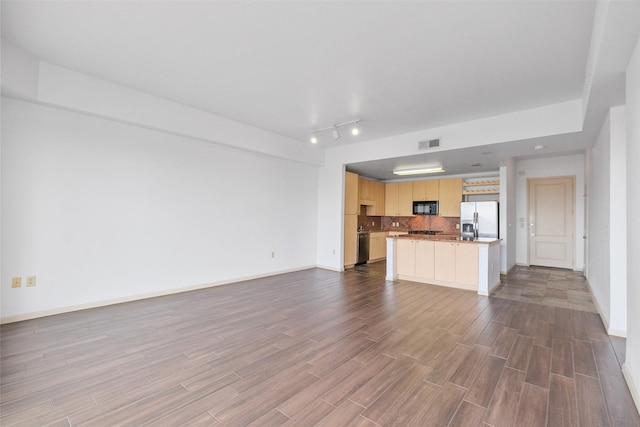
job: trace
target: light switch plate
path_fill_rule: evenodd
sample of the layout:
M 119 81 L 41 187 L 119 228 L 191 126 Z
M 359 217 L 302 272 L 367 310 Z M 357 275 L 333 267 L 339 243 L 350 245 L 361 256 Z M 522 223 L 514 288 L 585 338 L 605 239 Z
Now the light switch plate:
M 26 285 L 27 287 L 31 287 L 36 286 L 36 276 L 28 276 L 26 280 Z

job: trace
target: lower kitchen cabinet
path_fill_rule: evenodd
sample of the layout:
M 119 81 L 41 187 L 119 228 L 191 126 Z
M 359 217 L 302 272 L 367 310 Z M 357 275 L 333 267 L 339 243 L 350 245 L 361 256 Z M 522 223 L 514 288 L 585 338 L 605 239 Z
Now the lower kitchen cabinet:
M 399 239 L 397 242 L 397 253 L 402 255 L 397 257 L 397 271 L 398 275 L 418 278 L 431 281 L 434 277 L 435 264 L 434 255 L 434 241 L 421 240 Z
M 479 273 L 479 252 L 477 244 L 469 243 L 461 243 L 457 241 L 439 241 L 415 239 L 398 239 L 396 243 L 396 270 L 398 278 L 467 289 L 477 289 Z
M 477 244 L 456 243 L 455 270 L 455 282 L 463 284 L 477 287 L 478 283 L 479 265 L 478 248 Z
M 456 272 L 456 242 L 435 242 L 435 267 L 434 278 L 439 281 L 446 282 L 455 282 Z
M 370 234 L 369 260 L 377 260 L 386 258 L 386 242 L 387 232 L 374 232 Z

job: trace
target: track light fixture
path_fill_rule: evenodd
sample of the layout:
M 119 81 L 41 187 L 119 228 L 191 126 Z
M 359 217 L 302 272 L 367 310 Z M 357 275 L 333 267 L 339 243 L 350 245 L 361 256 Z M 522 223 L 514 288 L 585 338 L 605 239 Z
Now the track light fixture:
M 351 129 L 351 134 L 356 137 L 360 131 L 357 125 L 360 121 L 360 119 L 354 120 L 329 126 L 323 128 L 312 130 L 310 138 L 311 143 L 316 144 L 318 141 L 318 133 L 329 130 L 331 130 L 332 136 L 334 140 L 340 139 L 341 135 L 339 131 L 339 128 L 344 126 L 353 125 Z

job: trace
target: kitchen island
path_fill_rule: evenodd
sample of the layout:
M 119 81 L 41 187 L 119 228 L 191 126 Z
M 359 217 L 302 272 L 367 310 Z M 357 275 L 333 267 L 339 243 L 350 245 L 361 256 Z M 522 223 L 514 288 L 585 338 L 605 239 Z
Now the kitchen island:
M 476 291 L 480 295 L 488 296 L 500 283 L 500 240 L 492 238 L 479 238 L 472 240 L 460 240 L 459 236 L 445 235 L 401 235 L 387 238 L 387 261 L 386 280 L 406 280 Z

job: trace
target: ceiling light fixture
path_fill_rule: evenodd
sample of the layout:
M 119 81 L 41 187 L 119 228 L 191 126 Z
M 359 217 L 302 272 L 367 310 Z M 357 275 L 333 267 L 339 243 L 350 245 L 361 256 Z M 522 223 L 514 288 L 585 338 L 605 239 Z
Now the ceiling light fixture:
M 339 131 L 339 128 L 344 126 L 353 125 L 351 132 L 352 136 L 357 136 L 359 134 L 360 130 L 358 126 L 356 126 L 360 121 L 360 119 L 356 119 L 354 120 L 329 126 L 313 130 L 309 133 L 311 134 L 310 141 L 314 144 L 318 142 L 318 133 L 325 131 L 331 130 L 332 136 L 334 140 L 340 139 L 341 135 Z
M 394 169 L 393 173 L 397 175 L 402 175 L 400 176 L 409 175 L 428 174 L 437 173 L 441 173 L 445 172 L 442 166 L 433 166 L 429 167 L 425 167 L 409 169 Z

